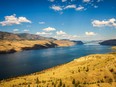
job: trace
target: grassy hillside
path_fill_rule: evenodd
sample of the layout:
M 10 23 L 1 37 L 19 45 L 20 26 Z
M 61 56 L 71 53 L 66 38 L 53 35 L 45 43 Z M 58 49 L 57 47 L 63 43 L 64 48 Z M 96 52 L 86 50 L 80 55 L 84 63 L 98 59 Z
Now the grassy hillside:
M 116 46 L 113 46 L 112 49 L 115 50 L 116 50 Z
M 61 47 L 68 46 L 76 45 L 74 44 L 76 43 L 71 41 L 65 40 L 54 40 L 53 43 L 54 43 Z
M 70 41 L 56 40 L 52 41 L 48 40 L 19 40 L 21 41 L 13 40 L 0 40 L 0 53 L 7 53 L 20 51 L 25 50 L 38 49 L 47 48 L 59 46 L 71 46 L 75 44 L 75 43 Z
M 34 73 L 30 75 L 24 76 L 19 77 L 5 80 L 0 81 L 0 87 L 116 87 L 116 53 L 110 53 L 108 54 L 98 54 L 90 55 L 76 59 L 66 64 L 59 66 L 51 68 L 52 69 L 45 70 L 41 72 Z

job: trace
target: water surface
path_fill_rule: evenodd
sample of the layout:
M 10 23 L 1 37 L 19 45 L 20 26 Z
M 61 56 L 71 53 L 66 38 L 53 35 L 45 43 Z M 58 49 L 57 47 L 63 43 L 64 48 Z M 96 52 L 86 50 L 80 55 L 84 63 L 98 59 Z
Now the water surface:
M 52 48 L 37 50 L 33 50 L 18 52 L 10 54 L 0 54 L 0 79 L 2 79 L 16 76 L 28 74 L 39 71 L 58 65 L 69 62 L 75 59 L 76 58 L 83 56 L 85 56 L 89 54 L 104 53 L 112 52 L 111 48 L 110 47 L 110 46 L 93 45 L 75 45 L 77 46 L 66 47 Z

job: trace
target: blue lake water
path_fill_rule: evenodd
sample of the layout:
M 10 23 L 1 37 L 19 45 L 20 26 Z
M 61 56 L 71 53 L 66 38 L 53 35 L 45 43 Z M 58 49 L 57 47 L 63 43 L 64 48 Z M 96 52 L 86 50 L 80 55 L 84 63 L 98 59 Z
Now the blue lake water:
M 85 56 L 89 54 L 104 53 L 112 52 L 111 48 L 110 46 L 94 45 L 75 45 L 77 46 L 66 47 L 52 48 L 37 50 L 32 50 L 19 52 L 8 54 L 0 54 L 0 79 L 3 79 L 16 76 L 28 74 L 39 71 L 52 67 L 58 65 L 66 63 L 71 61 L 75 59 L 76 58 L 83 56 Z

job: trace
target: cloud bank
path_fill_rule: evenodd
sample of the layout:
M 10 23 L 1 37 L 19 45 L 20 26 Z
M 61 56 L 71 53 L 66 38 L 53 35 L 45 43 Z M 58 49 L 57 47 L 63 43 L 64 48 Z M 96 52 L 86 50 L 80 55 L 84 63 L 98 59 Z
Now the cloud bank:
M 46 28 L 44 28 L 43 31 L 50 32 L 51 31 L 55 31 L 57 29 L 50 27 Z
M 104 26 L 112 27 L 116 27 L 116 19 L 114 18 L 112 18 L 108 20 L 101 20 L 103 21 L 97 20 L 93 20 L 92 23 L 93 27 L 106 27 Z
M 90 36 L 95 36 L 97 34 L 93 32 L 85 32 L 85 35 Z
M 0 23 L 2 26 L 7 26 L 17 24 L 17 25 L 23 23 L 30 23 L 32 22 L 25 17 L 16 17 L 15 13 L 14 15 L 9 16 L 5 16 L 5 20 L 1 22 Z

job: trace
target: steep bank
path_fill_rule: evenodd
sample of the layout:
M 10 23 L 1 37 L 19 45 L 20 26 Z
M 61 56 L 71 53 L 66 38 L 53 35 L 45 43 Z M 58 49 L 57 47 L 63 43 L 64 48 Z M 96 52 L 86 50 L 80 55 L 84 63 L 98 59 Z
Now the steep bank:
M 3 53 L 11 53 L 19 51 L 27 50 L 36 49 L 48 48 L 60 46 L 71 46 L 75 44 L 75 43 L 70 41 L 56 40 L 53 41 L 49 40 L 0 40 L 0 51 L 1 55 Z
M 66 64 L 59 66 L 40 72 L 29 75 L 24 76 L 10 79 L 0 81 L 0 87 L 116 87 L 116 53 L 111 53 L 107 54 L 96 54 L 83 57 L 74 60 Z

